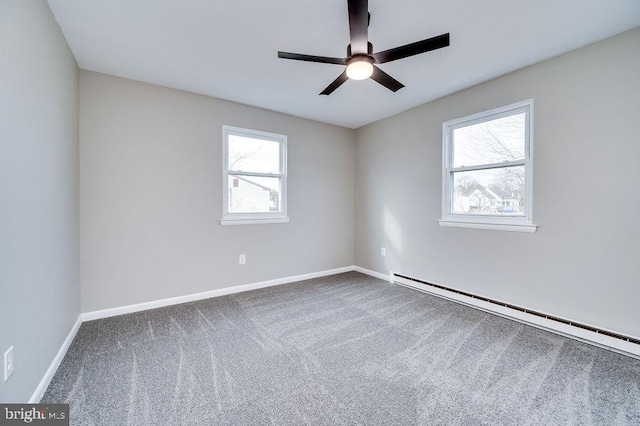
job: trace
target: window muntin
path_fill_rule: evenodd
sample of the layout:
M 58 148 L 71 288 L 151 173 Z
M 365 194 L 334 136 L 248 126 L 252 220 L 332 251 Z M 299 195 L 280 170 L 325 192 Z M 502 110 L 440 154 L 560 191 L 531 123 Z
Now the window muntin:
M 227 126 L 223 126 L 223 172 L 224 210 L 222 224 L 238 224 L 284 222 L 288 221 L 286 214 L 286 136 Z
M 440 221 L 441 225 L 454 226 L 462 222 L 464 226 L 497 229 L 534 231 L 536 226 L 531 223 L 532 202 L 531 179 L 532 114 L 533 108 L 533 99 L 501 108 L 443 123 L 443 216 Z M 516 229 L 519 225 L 528 229 Z M 503 228 L 496 225 L 508 225 Z

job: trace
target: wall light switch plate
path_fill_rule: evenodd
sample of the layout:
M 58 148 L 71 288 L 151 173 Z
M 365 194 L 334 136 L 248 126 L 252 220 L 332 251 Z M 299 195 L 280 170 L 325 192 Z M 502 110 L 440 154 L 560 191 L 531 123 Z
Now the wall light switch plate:
M 239 254 L 239 263 L 240 265 L 244 265 L 246 262 L 246 256 L 245 254 L 241 254 L 240 256 Z
M 381 256 L 386 256 L 386 249 L 387 248 L 383 247 L 381 249 Z
M 14 347 L 12 346 L 5 352 L 4 357 L 4 381 L 7 381 L 14 371 L 14 353 L 13 351 Z

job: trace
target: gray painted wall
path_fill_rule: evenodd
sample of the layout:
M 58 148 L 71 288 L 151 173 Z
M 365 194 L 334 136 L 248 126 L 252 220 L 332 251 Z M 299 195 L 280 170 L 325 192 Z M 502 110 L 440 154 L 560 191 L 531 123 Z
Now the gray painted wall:
M 0 402 L 27 402 L 32 395 L 80 313 L 78 210 L 78 67 L 45 1 L 3 0 L 0 4 L 0 316 L 0 359 L 12 344 L 15 352 L 15 373 L 6 383 L 0 376 Z
M 393 270 L 449 286 L 635 336 L 640 336 L 640 225 L 639 168 L 640 148 L 640 28 L 524 69 L 356 130 L 356 265 L 384 273 Z M 535 98 L 534 170 L 534 222 L 540 226 L 535 234 L 440 227 L 437 222 L 441 214 L 442 122 L 523 100 Z M 387 257 L 380 257 L 380 246 L 387 246 Z
M 82 308 L 84 312 L 114 307 L 353 265 L 354 230 L 354 131 L 225 101 L 87 71 L 80 71 L 80 194 Z M 222 203 L 222 129 L 223 124 L 288 135 L 288 211 L 291 221 L 285 224 L 221 226 Z M 247 265 L 238 265 L 238 256 L 246 253 Z

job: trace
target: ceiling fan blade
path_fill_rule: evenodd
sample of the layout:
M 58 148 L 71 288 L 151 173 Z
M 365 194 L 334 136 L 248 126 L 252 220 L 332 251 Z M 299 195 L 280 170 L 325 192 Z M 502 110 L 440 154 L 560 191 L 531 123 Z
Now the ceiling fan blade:
M 404 87 L 404 85 L 396 80 L 392 77 L 377 67 L 375 65 L 374 67 L 373 73 L 370 78 L 384 86 L 390 90 L 395 92 Z
M 297 60 L 304 61 L 334 64 L 342 65 L 346 65 L 346 58 L 336 58 L 310 55 L 285 52 L 278 51 L 278 58 Z
M 351 55 L 362 54 L 368 54 L 368 25 L 369 21 L 368 6 L 368 0 L 347 0 L 348 8 L 349 20 Z
M 370 55 L 374 58 L 375 62 L 380 64 L 404 58 L 423 53 L 445 47 L 450 46 L 450 41 L 449 32 L 438 36 L 399 47 L 376 53 Z
M 329 95 L 345 82 L 348 80 L 348 77 L 345 70 L 342 74 L 335 79 L 331 84 L 320 93 L 320 95 Z

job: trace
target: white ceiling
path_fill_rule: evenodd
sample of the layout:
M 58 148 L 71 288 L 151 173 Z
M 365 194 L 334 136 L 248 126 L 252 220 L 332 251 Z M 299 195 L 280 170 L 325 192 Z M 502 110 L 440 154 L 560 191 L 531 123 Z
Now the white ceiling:
M 346 82 L 330 96 L 318 96 L 320 92 L 342 72 L 343 66 L 277 59 L 277 50 L 326 56 L 345 57 L 349 36 L 346 0 L 265 0 L 243 1 L 201 0 L 47 0 L 81 68 L 202 94 L 352 128 L 356 128 L 476 84 L 619 33 L 640 25 L 640 0 L 419 0 L 369 0 L 370 19 L 369 38 L 377 52 L 448 32 L 452 35 L 450 47 L 379 66 L 406 86 L 395 94 L 372 80 Z

